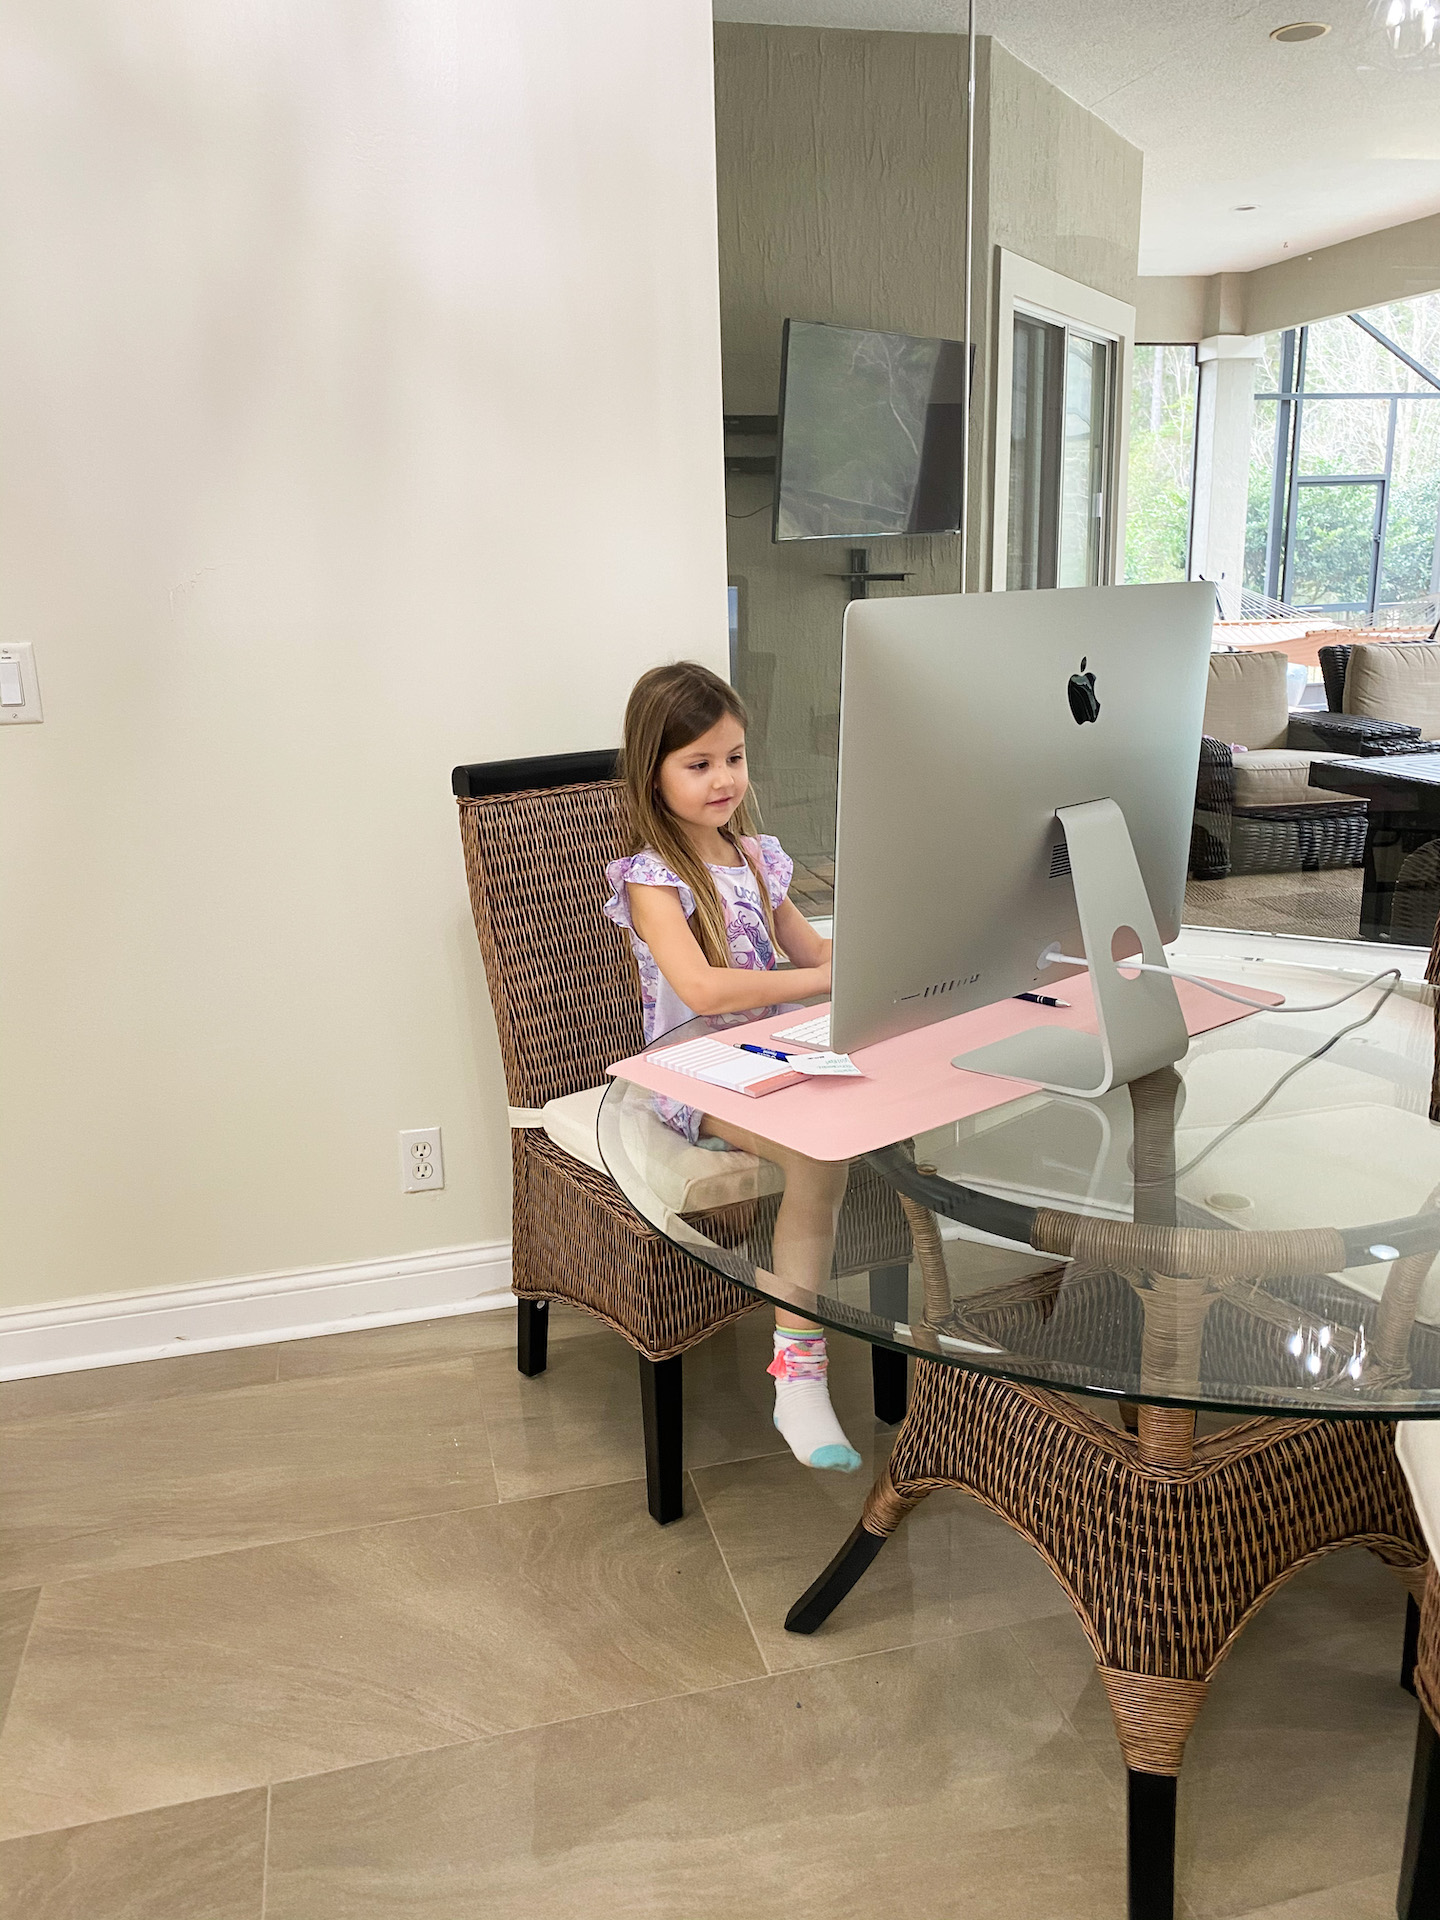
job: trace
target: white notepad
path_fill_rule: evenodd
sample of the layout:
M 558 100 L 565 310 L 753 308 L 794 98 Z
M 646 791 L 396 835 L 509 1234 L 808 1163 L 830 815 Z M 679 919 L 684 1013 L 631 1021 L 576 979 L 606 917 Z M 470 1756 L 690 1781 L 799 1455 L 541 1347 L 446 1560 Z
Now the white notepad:
M 725 1090 L 756 1097 L 800 1081 L 804 1076 L 787 1064 L 741 1051 L 736 1047 L 708 1037 L 703 1037 L 651 1053 L 646 1057 L 670 1070 Z

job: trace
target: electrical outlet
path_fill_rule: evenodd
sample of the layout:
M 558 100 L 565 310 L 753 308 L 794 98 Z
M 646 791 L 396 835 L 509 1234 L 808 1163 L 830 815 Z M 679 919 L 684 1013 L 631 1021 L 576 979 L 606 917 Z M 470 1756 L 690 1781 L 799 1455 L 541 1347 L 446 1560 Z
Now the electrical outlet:
M 406 1193 L 432 1192 L 444 1187 L 444 1170 L 440 1127 L 436 1127 L 399 1133 L 402 1191 Z

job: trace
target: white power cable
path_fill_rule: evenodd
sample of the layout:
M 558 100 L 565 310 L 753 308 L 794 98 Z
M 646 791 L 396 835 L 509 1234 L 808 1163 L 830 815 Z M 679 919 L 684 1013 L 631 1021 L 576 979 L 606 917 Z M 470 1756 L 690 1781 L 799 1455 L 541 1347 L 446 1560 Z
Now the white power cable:
M 1356 995 L 1388 979 L 1398 984 L 1402 977 L 1398 968 L 1389 968 L 1360 983 L 1331 1001 L 1306 1005 L 1274 1004 L 1253 999 L 1220 986 L 1203 976 L 1179 971 L 1168 966 L 1145 962 L 1137 957 L 1115 961 L 1117 968 L 1163 975 L 1197 985 L 1213 994 L 1254 1010 L 1275 1013 L 1305 1014 L 1326 1011 L 1343 1004 Z M 1071 956 L 1048 949 L 1041 956 L 1041 967 L 1064 963 L 1088 968 L 1090 963 L 1082 957 Z
M 1305 1067 L 1314 1063 L 1326 1055 L 1343 1039 L 1367 1025 L 1378 1015 L 1400 983 L 1399 969 L 1391 969 L 1393 978 L 1372 1008 L 1360 1017 L 1339 1029 L 1310 1054 L 1304 1056 L 1282 1073 L 1269 1089 L 1245 1114 L 1225 1128 L 1183 1165 L 1175 1169 L 1173 1180 L 1183 1178 L 1259 1114 L 1289 1081 Z M 1136 1186 L 1162 1186 L 1165 1181 L 1137 1182 Z M 1261 1010 L 1276 1011 L 1293 1011 L 1298 1009 L 1271 1009 Z M 1383 973 L 1377 979 L 1387 978 Z

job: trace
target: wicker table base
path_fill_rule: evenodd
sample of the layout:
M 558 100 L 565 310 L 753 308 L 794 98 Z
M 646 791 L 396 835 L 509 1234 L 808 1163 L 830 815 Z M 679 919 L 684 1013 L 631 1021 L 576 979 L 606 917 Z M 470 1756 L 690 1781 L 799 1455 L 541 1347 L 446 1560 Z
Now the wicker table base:
M 975 1496 L 1029 1540 L 1062 1584 L 1094 1649 L 1129 1772 L 1129 1909 L 1131 1920 L 1173 1920 L 1176 1783 L 1186 1743 L 1216 1669 L 1244 1625 L 1276 1588 L 1307 1562 L 1344 1545 L 1366 1545 L 1420 1593 L 1426 1552 L 1394 1451 L 1394 1426 L 1383 1422 L 1259 1418 L 1193 1444 L 1164 1425 L 1170 1410 L 1142 1409 L 1141 1433 L 1135 1437 L 1092 1417 L 1059 1394 L 917 1358 L 910 1406 L 888 1466 L 868 1496 L 861 1522 L 843 1548 L 786 1619 L 791 1631 L 813 1633 L 847 1594 L 905 1515 L 935 1487 L 957 1487 Z

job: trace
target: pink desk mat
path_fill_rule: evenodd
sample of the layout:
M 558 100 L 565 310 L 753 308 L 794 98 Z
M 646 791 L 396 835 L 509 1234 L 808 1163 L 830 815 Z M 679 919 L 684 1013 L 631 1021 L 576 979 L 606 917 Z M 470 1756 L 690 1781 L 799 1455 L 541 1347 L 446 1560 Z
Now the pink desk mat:
M 672 1072 L 644 1054 L 612 1065 L 608 1073 L 823 1161 L 846 1160 L 1037 1092 L 1036 1083 L 962 1071 L 949 1064 L 955 1055 L 1032 1027 L 1053 1026 L 1096 1032 L 1089 978 L 1081 974 L 1061 982 L 1060 990 L 1073 1004 L 1063 1011 L 1009 999 L 853 1052 L 852 1059 L 865 1078 L 814 1078 L 755 1099 Z M 1248 1011 L 1182 979 L 1174 983 L 1191 1036 L 1249 1017 Z M 823 1012 L 819 1006 L 773 1016 L 715 1034 L 731 1045 L 743 1040 L 768 1045 L 776 1029 L 794 1026 Z M 1283 996 L 1245 988 L 1268 1004 L 1279 1004 Z

